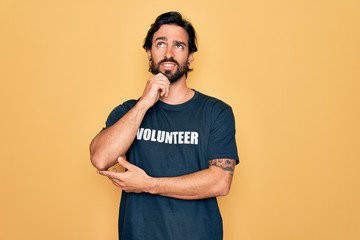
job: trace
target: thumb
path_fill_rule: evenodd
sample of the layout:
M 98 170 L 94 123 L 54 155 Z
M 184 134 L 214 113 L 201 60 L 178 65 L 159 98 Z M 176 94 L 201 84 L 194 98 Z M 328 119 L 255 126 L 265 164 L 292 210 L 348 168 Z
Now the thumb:
M 117 160 L 120 165 L 127 169 L 132 169 L 134 165 L 133 165 L 127 161 L 124 157 L 120 156 Z

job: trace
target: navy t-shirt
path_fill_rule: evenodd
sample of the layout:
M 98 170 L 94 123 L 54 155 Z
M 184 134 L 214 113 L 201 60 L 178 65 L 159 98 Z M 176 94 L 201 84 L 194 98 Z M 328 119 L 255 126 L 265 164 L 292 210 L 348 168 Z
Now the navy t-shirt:
M 174 177 L 199 171 L 209 167 L 209 160 L 220 158 L 227 158 L 234 159 L 239 162 L 235 138 L 235 123 L 232 109 L 225 103 L 215 98 L 207 96 L 196 91 L 194 97 L 185 103 L 177 105 L 170 105 L 160 101 L 148 110 L 139 128 L 134 141 L 126 155 L 128 161 L 141 168 L 149 175 L 155 177 Z M 129 240 L 221 240 L 223 235 L 222 221 L 216 198 L 212 198 L 197 200 L 184 200 L 143 193 L 127 193 L 122 191 L 119 218 L 119 239 Z M 106 123 L 106 127 L 113 125 L 136 104 L 137 100 L 130 100 L 115 108 L 110 114 Z

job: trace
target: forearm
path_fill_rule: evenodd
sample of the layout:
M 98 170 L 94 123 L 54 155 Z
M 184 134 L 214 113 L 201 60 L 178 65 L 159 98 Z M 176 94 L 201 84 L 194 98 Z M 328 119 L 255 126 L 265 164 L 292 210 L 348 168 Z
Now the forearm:
M 130 163 L 123 157 L 119 157 L 118 160 L 119 164 L 128 170 L 124 172 L 115 172 L 107 170 L 103 171 L 98 171 L 98 173 L 109 178 L 117 186 L 126 192 L 139 193 L 145 192 L 147 193 L 188 200 L 195 199 L 202 199 L 227 195 L 230 189 L 234 170 L 237 161 L 233 159 L 214 159 L 209 161 L 209 168 L 189 174 L 175 177 L 167 177 L 159 178 L 148 176 L 144 170 Z
M 138 102 L 132 109 L 123 116 L 120 120 L 110 127 L 100 132 L 92 141 L 90 145 L 90 155 L 91 161 L 96 168 L 102 170 L 107 169 L 117 163 L 117 158 L 124 155 L 134 140 L 138 129 L 148 108 L 144 106 L 141 102 Z
M 161 178 L 152 178 L 149 191 L 150 193 L 170 197 L 189 200 L 196 199 L 201 199 L 213 197 L 223 196 L 227 195 L 230 189 L 232 178 L 232 173 L 223 170 L 216 167 L 208 167 L 210 168 L 201 171 L 190 174 L 177 177 Z

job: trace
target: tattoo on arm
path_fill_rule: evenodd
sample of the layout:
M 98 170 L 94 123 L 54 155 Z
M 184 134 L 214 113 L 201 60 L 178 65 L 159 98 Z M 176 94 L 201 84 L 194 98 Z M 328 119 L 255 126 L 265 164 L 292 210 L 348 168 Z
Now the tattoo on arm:
M 209 161 L 209 167 L 211 166 L 215 166 L 220 168 L 224 170 L 224 171 L 228 171 L 232 176 L 235 168 L 236 162 L 236 160 L 232 159 L 214 159 Z

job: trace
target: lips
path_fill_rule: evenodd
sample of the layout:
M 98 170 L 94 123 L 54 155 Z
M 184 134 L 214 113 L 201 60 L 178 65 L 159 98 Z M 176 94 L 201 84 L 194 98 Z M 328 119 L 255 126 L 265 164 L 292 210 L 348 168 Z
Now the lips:
M 161 66 L 166 69 L 171 68 L 175 68 L 173 67 L 177 66 L 177 64 L 173 62 L 165 62 L 161 63 Z
M 165 58 L 160 61 L 159 64 L 167 64 L 178 65 L 178 63 L 175 59 L 171 57 L 172 58 Z
M 163 66 L 175 66 L 177 64 L 173 63 L 162 63 Z

